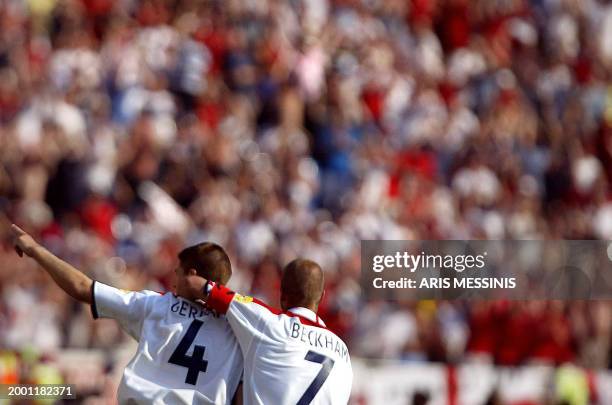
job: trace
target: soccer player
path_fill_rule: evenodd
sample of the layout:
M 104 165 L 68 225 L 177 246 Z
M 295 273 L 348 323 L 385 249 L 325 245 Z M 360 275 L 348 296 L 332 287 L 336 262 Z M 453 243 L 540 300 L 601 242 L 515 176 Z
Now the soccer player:
M 124 330 L 139 342 L 136 353 L 124 371 L 118 392 L 119 404 L 230 404 L 240 382 L 243 366 L 242 356 L 237 342 L 226 320 L 219 317 L 195 302 L 186 283 L 187 277 L 204 278 L 221 283 L 227 282 L 231 274 L 231 266 L 228 256 L 220 246 L 212 243 L 202 243 L 185 249 L 177 255 L 180 263 L 176 269 L 176 294 L 168 293 L 163 295 L 152 291 L 124 291 L 95 281 L 48 251 L 17 226 L 13 224 L 12 233 L 15 239 L 15 248 L 20 256 L 26 255 L 32 258 L 49 273 L 58 286 L 75 299 L 90 304 L 93 317 L 111 318 L 116 319 Z
M 238 340 L 244 357 L 243 400 L 246 405 L 256 404 L 269 405 L 346 404 L 349 399 L 352 381 L 352 368 L 347 347 L 341 339 L 328 329 L 316 313 L 324 290 L 324 277 L 319 265 L 310 260 L 296 259 L 284 268 L 281 283 L 281 303 L 282 311 L 271 308 L 254 298 L 237 294 L 217 282 L 189 276 L 187 280 L 192 296 L 198 296 L 211 308 L 221 314 L 225 314 Z

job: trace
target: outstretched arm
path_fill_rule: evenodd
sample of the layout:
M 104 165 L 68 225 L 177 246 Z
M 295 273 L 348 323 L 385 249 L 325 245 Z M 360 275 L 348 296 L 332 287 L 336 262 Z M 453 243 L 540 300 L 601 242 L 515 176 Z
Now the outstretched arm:
M 60 288 L 61 288 L 70 296 L 84 303 L 91 303 L 91 289 L 93 281 L 87 276 L 68 263 L 62 260 L 37 243 L 33 238 L 20 228 L 13 224 L 11 229 L 14 239 L 15 249 L 21 258 L 24 254 L 32 258 L 42 267 L 46 270 Z

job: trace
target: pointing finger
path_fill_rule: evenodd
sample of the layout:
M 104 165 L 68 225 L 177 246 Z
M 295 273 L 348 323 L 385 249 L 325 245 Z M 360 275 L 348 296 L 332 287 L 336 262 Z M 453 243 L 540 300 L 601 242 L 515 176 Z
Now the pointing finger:
M 11 229 L 14 235 L 17 236 L 25 235 L 27 233 L 21 229 L 21 228 L 14 224 L 12 224 L 11 227 Z

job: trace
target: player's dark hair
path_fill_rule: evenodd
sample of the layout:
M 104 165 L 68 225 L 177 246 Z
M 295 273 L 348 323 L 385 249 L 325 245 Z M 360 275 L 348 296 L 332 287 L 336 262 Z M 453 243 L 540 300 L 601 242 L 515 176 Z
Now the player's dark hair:
M 195 269 L 198 275 L 216 283 L 226 284 L 231 276 L 232 272 L 230 260 L 228 256 L 222 247 L 214 243 L 208 242 L 204 242 L 186 248 L 179 253 L 178 257 L 184 270 Z
M 292 307 L 302 307 L 316 309 L 322 297 L 324 288 L 324 278 L 322 269 L 316 262 L 306 259 L 299 258 L 292 261 L 284 267 L 281 282 L 281 297 L 282 305 L 288 309 Z

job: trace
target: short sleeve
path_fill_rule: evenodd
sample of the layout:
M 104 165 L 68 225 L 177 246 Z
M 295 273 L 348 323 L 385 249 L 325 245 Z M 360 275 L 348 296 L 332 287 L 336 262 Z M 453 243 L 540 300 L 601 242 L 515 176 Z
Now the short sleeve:
M 254 339 L 261 340 L 266 340 L 266 329 L 264 326 L 267 321 L 278 316 L 282 312 L 269 307 L 262 302 L 254 298 L 247 296 L 240 296 L 236 294 L 227 311 L 226 316 L 231 327 L 236 337 L 244 351 L 247 352 L 251 344 Z
M 161 294 L 151 291 L 128 291 L 115 288 L 99 282 L 94 281 L 92 284 L 92 296 L 91 305 L 92 315 L 94 319 L 101 318 L 111 318 L 117 320 L 122 328 L 131 336 L 135 339 L 139 340 L 143 322 L 148 310 L 148 303 L 150 299 Z
M 251 344 L 254 338 L 265 339 L 265 334 L 261 326 L 269 319 L 273 318 L 280 314 L 282 311 L 268 306 L 259 300 L 253 297 L 241 295 L 219 284 L 215 284 L 209 295 L 206 302 L 209 307 L 222 314 L 225 314 L 232 329 L 238 341 L 244 352 L 248 351 Z

